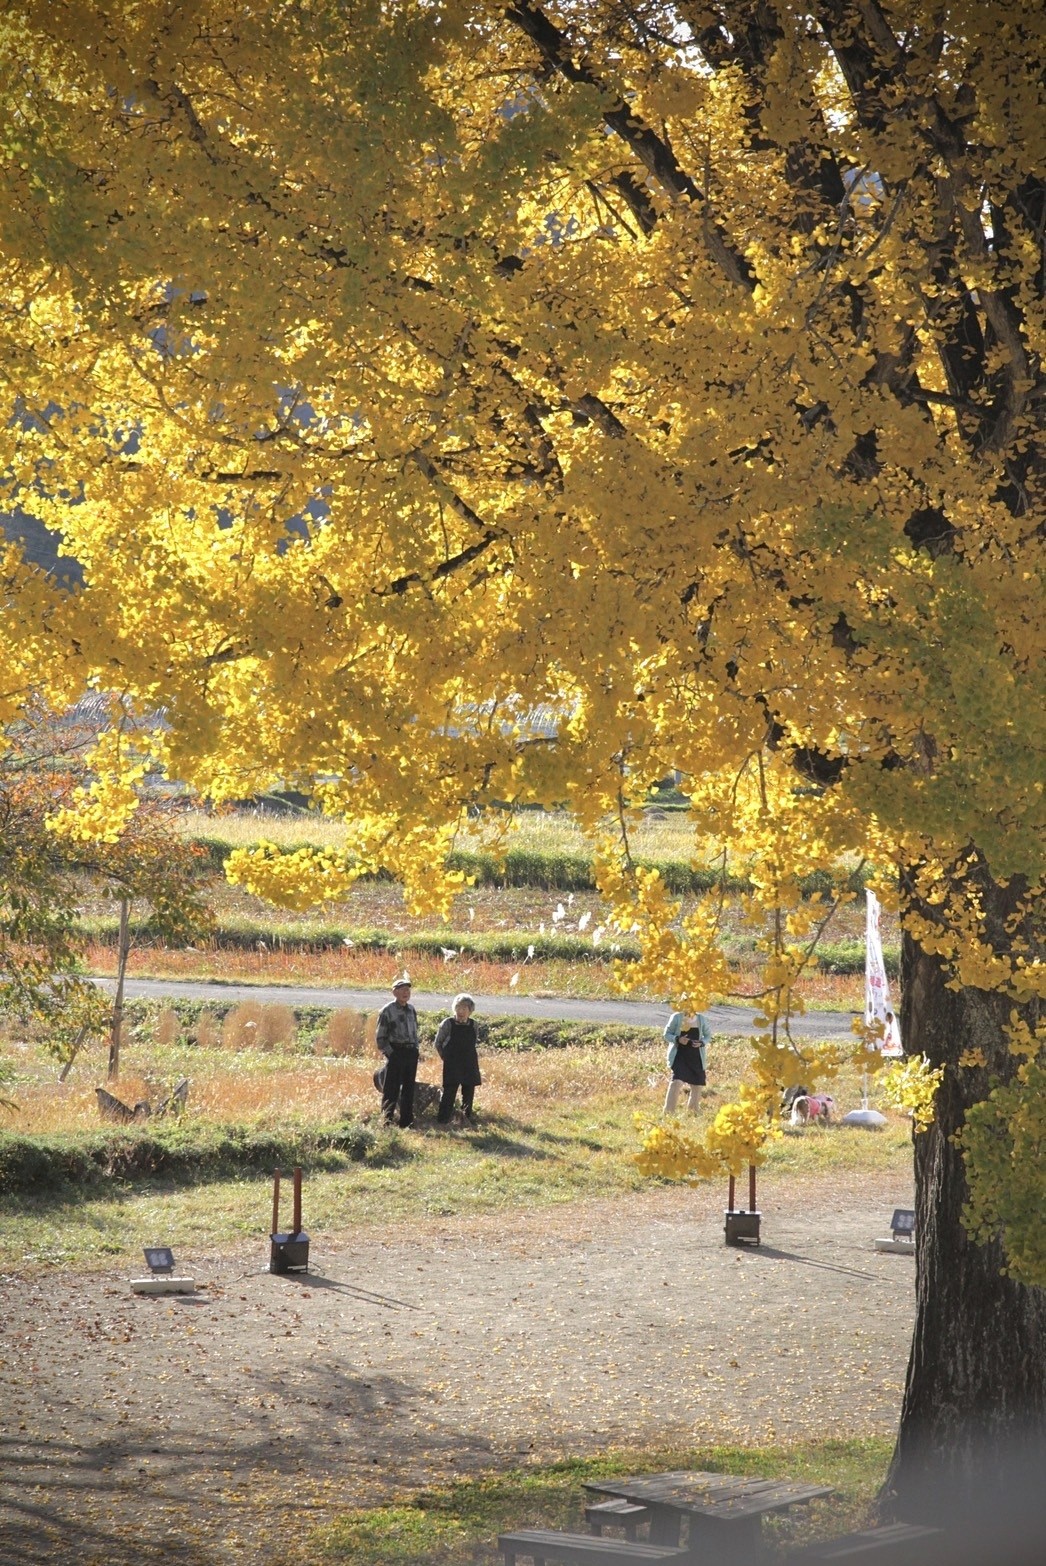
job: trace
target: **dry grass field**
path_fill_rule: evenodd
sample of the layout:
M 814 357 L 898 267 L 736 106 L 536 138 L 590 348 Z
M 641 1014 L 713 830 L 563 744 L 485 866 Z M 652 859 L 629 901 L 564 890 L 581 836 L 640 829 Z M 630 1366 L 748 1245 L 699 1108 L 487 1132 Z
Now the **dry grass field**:
M 338 847 L 344 842 L 344 832 L 337 822 L 309 813 L 278 814 L 261 809 L 214 812 L 191 810 L 180 813 L 176 820 L 180 831 L 191 837 L 216 838 L 242 847 L 264 839 L 282 846 L 307 842 L 326 847 Z M 546 853 L 589 857 L 590 849 L 575 820 L 565 811 L 526 810 L 491 814 L 483 828 L 466 828 L 458 835 L 457 848 L 476 851 L 496 839 L 503 848 L 523 848 Z M 633 852 L 640 858 L 686 860 L 693 850 L 683 811 L 648 811 L 632 833 Z
M 182 980 L 216 978 L 231 983 L 306 985 L 385 991 L 393 978 L 406 967 L 418 991 L 470 989 L 487 995 L 514 994 L 543 998 L 561 996 L 596 1000 L 621 997 L 610 964 L 560 960 L 499 962 L 472 957 L 448 962 L 437 956 L 415 952 L 398 957 L 388 952 L 344 949 L 286 950 L 277 944 L 264 950 L 228 948 L 209 941 L 195 948 L 171 949 L 158 945 L 143 945 L 133 949 L 128 972 L 133 977 Z M 807 1008 L 850 1011 L 863 1009 L 863 978 L 855 975 L 837 975 L 816 971 L 804 979 L 800 990 Z M 710 1000 L 742 1005 L 754 1002 L 759 992 L 758 969 L 753 961 L 735 964 L 736 987 Z M 116 958 L 111 945 L 95 942 L 87 946 L 86 962 L 91 973 L 114 975 Z M 663 997 L 640 987 L 632 998 L 661 1001 Z
M 289 1008 L 246 1003 L 221 1023 L 204 1015 L 198 1043 L 173 1042 L 177 1029 L 171 1012 L 129 1032 L 122 1047 L 122 1076 L 109 1086 L 123 1102 L 155 1101 L 184 1075 L 190 1079 L 189 1104 L 178 1134 L 190 1136 L 230 1126 L 252 1134 L 352 1123 L 368 1126 L 373 1145 L 361 1162 L 318 1168 L 309 1176 L 311 1225 L 333 1232 L 373 1220 L 376 1205 L 393 1218 L 477 1214 L 637 1191 L 647 1185 L 632 1163 L 642 1123 L 659 1115 L 665 1087 L 662 1042 L 654 1030 L 625 1039 L 609 1029 L 607 1041 L 549 1049 L 482 1051 L 483 1086 L 477 1091 L 478 1130 L 440 1129 L 429 1119 L 420 1135 L 381 1127 L 372 1075 L 378 1060 L 372 1045 L 373 1018 L 352 1012 L 334 1013 L 320 1029 L 299 1030 Z M 221 1247 L 264 1227 L 267 1209 L 264 1178 L 245 1174 L 186 1185 L 157 1177 L 66 1197 L 0 1201 L 0 1258 L 5 1266 L 43 1260 L 89 1264 L 100 1255 L 134 1254 L 147 1234 Z M 81 1055 L 64 1085 L 57 1082 L 55 1063 L 39 1049 L 11 1038 L 5 1050 L 15 1069 L 0 1127 L 23 1136 L 76 1137 L 101 1129 L 94 1087 L 105 1079 L 101 1046 Z M 911 1161 L 909 1124 L 893 1114 L 881 1134 L 856 1133 L 839 1125 L 796 1132 L 786 1123 L 768 1158 L 767 1171 L 790 1178 L 902 1174 Z M 721 1036 L 714 1041 L 702 1124 L 735 1090 L 747 1067 L 746 1041 Z M 833 1089 L 841 1111 L 859 1103 L 861 1083 L 848 1072 Z M 439 1083 L 439 1065 L 429 1046 L 418 1077 Z
M 459 893 L 446 922 L 409 913 L 400 886 L 379 880 L 360 881 L 342 901 L 301 913 L 277 909 L 218 877 L 208 892 L 219 934 L 185 949 L 170 949 L 146 936 L 135 940 L 129 972 L 136 977 L 184 979 L 222 978 L 236 982 L 385 989 L 395 972 L 408 967 L 417 987 L 440 990 L 469 987 L 484 993 L 607 999 L 621 994 L 614 973 L 615 957 L 629 939 L 616 933 L 596 891 L 563 892 L 534 887 L 475 885 Z M 337 825 L 315 816 L 242 811 L 210 814 L 190 810 L 175 817 L 179 831 L 241 847 L 266 838 L 283 846 L 309 841 L 331 847 L 340 839 Z M 746 1005 L 759 996 L 757 939 L 762 932 L 745 925 L 740 897 L 729 896 L 721 919 L 722 939 L 736 976 L 732 990 L 709 999 Z M 507 842 L 538 853 L 588 855 L 576 823 L 567 813 L 527 811 L 506 818 Z M 863 1006 L 863 980 L 859 974 L 829 971 L 831 965 L 811 967 L 799 991 L 808 1009 L 854 1010 Z M 680 812 L 653 813 L 637 829 L 635 849 L 639 856 L 667 860 L 688 858 L 685 818 Z M 112 903 L 85 886 L 80 909 L 94 935 L 86 956 L 91 971 L 110 975 L 114 970 L 115 917 Z M 822 949 L 857 946 L 864 936 L 864 899 L 859 896 L 838 906 L 821 938 Z M 541 952 L 540 942 L 556 935 L 576 947 L 569 957 Z M 885 912 L 882 933 L 888 947 L 898 939 L 894 919 Z M 666 996 L 638 989 L 636 999 L 663 1001 Z M 680 901 L 685 914 L 697 899 L 689 894 Z M 533 960 L 526 957 L 528 943 L 539 945 Z M 432 950 L 411 946 L 421 937 Z M 478 839 L 470 837 L 462 846 L 479 847 Z

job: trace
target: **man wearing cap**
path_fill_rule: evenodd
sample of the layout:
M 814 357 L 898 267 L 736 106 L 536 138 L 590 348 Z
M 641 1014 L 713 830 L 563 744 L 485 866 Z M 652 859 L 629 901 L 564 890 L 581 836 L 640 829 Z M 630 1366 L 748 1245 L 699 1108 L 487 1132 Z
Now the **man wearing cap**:
M 419 1040 L 417 1014 L 411 1002 L 411 981 L 405 976 L 396 980 L 392 987 L 394 999 L 383 1008 L 378 1018 L 376 1036 L 378 1048 L 387 1057 L 382 1094 L 382 1113 L 387 1124 L 392 1122 L 399 1104 L 399 1127 L 406 1128 L 412 1124 L 414 1091 L 419 1055 Z

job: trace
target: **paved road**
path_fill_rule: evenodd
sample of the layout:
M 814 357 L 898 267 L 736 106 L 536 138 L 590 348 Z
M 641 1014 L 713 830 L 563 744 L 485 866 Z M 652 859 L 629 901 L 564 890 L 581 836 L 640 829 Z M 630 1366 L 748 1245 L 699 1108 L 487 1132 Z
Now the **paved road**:
M 251 985 L 142 979 L 125 981 L 127 996 L 155 998 L 170 997 L 218 1003 L 253 999 L 266 1003 L 337 1008 L 348 1007 L 369 1011 L 391 997 L 383 991 L 307 987 Z M 477 1012 L 488 1017 L 520 1016 L 537 1019 L 619 1023 L 662 1028 L 667 1020 L 668 1008 L 645 1002 L 534 997 L 523 995 L 486 996 L 476 993 Z M 792 1020 L 793 1033 L 822 1038 L 851 1035 L 852 1012 L 815 1012 Z M 729 1006 L 713 1006 L 707 1012 L 714 1029 L 724 1033 L 743 1033 L 754 1028 L 752 1009 Z M 449 1010 L 454 994 L 413 992 L 413 1001 L 420 1011 Z M 112 980 L 98 980 L 104 987 L 113 988 Z

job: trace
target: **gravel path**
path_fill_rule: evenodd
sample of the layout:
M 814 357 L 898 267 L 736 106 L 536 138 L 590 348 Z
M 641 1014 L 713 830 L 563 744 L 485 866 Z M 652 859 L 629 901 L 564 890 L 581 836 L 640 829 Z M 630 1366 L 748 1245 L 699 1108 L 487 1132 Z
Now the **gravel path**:
M 0 1277 L 4 1334 L 0 1557 L 3 1566 L 153 1566 L 165 1562 L 231 1566 L 265 1561 L 278 1541 L 298 1543 L 333 1511 L 473 1471 L 603 1448 L 890 1433 L 896 1425 L 913 1315 L 913 1263 L 872 1248 L 895 1207 L 912 1205 L 903 1180 L 884 1190 L 847 1176 L 813 1185 L 768 1178 L 761 1185 L 763 1245 L 737 1250 L 722 1243 L 722 1192 L 676 1189 L 453 1224 L 444 1220 L 352 1235 L 311 1235 L 311 1275 L 279 1278 L 267 1275 L 267 1236 L 234 1255 L 177 1257 L 198 1283 L 195 1297 L 132 1296 L 125 1266 L 87 1274 L 43 1270 Z

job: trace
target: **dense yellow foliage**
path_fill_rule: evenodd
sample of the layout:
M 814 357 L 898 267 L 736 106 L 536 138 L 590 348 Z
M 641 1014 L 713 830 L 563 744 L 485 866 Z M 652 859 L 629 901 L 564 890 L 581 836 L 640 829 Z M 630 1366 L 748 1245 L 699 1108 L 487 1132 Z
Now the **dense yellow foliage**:
M 340 894 L 361 868 L 388 864 L 421 906 L 446 906 L 439 865 L 465 811 L 492 799 L 567 801 L 597 840 L 616 919 L 645 942 L 635 978 L 698 1005 L 724 983 L 715 895 L 684 921 L 660 882 L 631 863 L 629 813 L 651 783 L 676 770 L 691 801 L 694 838 L 754 867 L 748 916 L 766 938 L 766 1041 L 756 1054 L 756 1100 L 797 1074 L 787 1032 L 795 979 L 833 908 L 802 901 L 799 878 L 850 853 L 870 859 L 923 949 L 939 953 L 957 984 L 1001 991 L 1026 1009 L 1043 996 L 1035 891 L 1043 872 L 1043 412 L 1046 21 L 1032 0 L 822 0 L 817 6 L 682 3 L 309 0 L 250 8 L 236 0 L 12 1 L 0 24 L 5 199 L 0 204 L 4 493 L 58 531 L 85 573 L 82 591 L 65 594 L 6 556 L 0 720 L 41 677 L 58 703 L 92 683 L 166 716 L 166 767 L 216 800 L 323 779 L 325 806 L 348 821 L 344 854 L 236 856 L 233 872 L 254 889 L 298 905 Z M 1021 889 L 1002 935 L 978 888 L 1008 880 Z M 103 778 L 87 804 L 96 830 L 127 796 Z M 743 1106 L 723 1137 L 755 1151 L 761 1119 Z M 994 1039 L 988 1056 L 1006 1077 L 1006 1043 Z

